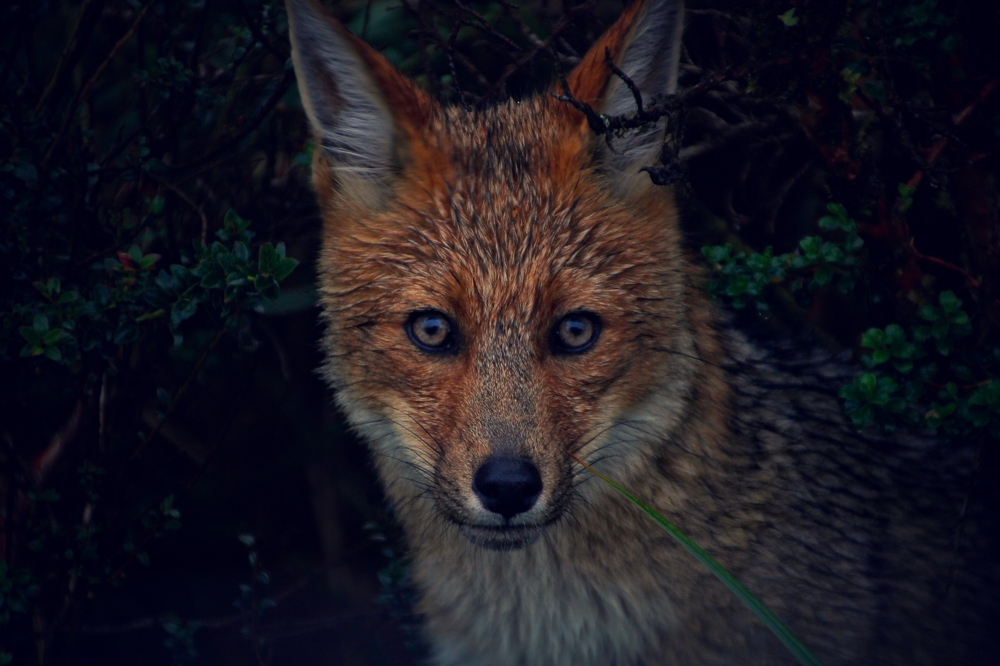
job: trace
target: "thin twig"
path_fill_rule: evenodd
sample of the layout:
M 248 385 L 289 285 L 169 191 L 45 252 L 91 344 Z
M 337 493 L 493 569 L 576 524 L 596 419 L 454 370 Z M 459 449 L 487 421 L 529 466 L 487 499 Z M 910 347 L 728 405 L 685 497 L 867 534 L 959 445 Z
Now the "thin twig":
M 80 41 L 80 33 L 85 22 L 89 17 L 88 13 L 94 4 L 94 0 L 84 0 L 79 9 L 79 17 L 68 40 L 64 49 L 60 55 L 45 87 L 34 108 L 33 113 L 37 114 L 42 109 L 66 70 L 70 55 L 78 51 L 78 45 Z M 97 23 L 91 22 L 91 27 Z
M 464 93 L 459 81 L 455 64 L 455 60 L 454 56 L 456 43 L 461 24 L 457 14 L 458 10 L 456 8 L 456 18 L 450 35 L 447 44 L 446 52 L 453 84 L 459 95 L 460 102 L 464 110 L 469 111 L 470 107 L 467 101 Z
M 564 30 L 570 25 L 569 13 L 566 14 L 553 29 L 552 33 L 539 45 L 534 48 L 514 63 L 508 66 L 501 75 L 487 92 L 485 97 L 491 97 L 501 90 L 509 77 L 519 70 L 536 57 L 542 50 L 548 50 L 553 40 Z
M 124 46 L 134 35 L 150 10 L 155 5 L 155 0 L 150 0 L 136 17 L 128 31 L 120 38 L 111 51 L 77 95 L 70 107 L 58 131 L 40 164 L 43 168 L 47 164 L 55 149 L 61 141 L 78 108 L 110 63 Z
M 158 176 L 150 170 L 144 173 L 158 182 L 175 194 L 198 214 L 201 220 L 201 233 L 200 238 L 202 246 L 206 245 L 207 233 L 209 222 L 207 217 L 202 210 L 202 208 L 191 199 L 181 190 L 173 184 Z
M 225 326 L 220 326 L 212 340 L 195 364 L 184 383 L 178 390 L 163 416 L 148 436 L 143 439 L 130 458 L 137 459 L 149 444 L 158 434 L 166 421 L 175 410 L 180 400 L 194 382 L 198 374 L 212 352 L 225 334 Z
M 998 84 L 999 79 L 994 78 L 985 84 L 976 97 L 965 107 L 952 117 L 952 123 L 957 127 L 964 123 L 973 112 L 977 106 L 989 96 Z M 932 147 L 928 153 L 926 163 L 929 168 L 939 157 L 948 143 L 948 137 L 943 135 Z M 924 175 L 924 169 L 918 169 L 905 185 L 914 191 L 919 185 Z
M 978 289 L 982 283 L 966 271 L 957 265 L 934 256 L 925 255 L 918 251 L 914 245 L 914 241 L 911 237 L 910 242 L 910 248 L 916 258 L 927 262 L 936 265 L 943 267 L 962 275 L 973 289 Z
M 211 150 L 197 159 L 175 166 L 168 167 L 167 172 L 185 171 L 193 167 L 200 166 L 205 162 L 234 149 L 251 133 L 257 128 L 280 101 L 294 79 L 294 73 L 288 70 L 284 75 L 278 87 L 272 95 L 262 106 L 257 116 L 232 138 L 223 145 Z
M 477 28 L 498 40 L 513 51 L 519 52 L 524 50 L 523 48 L 501 33 L 482 16 L 476 11 L 458 0 L 455 3 L 458 9 L 472 15 L 480 25 L 476 26 L 469 22 L 462 22 L 470 27 Z
M 31 469 L 35 483 L 39 485 L 44 482 L 45 478 L 56 462 L 61 456 L 69 442 L 74 438 L 78 430 L 85 410 L 83 400 L 79 399 L 76 403 L 69 417 L 61 429 L 54 434 L 45 448 L 31 463 Z

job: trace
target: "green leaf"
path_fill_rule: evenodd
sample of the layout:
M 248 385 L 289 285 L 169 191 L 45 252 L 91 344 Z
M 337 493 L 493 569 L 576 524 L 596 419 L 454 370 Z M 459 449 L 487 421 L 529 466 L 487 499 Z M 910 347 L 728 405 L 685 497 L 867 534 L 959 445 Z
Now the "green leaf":
M 62 357 L 61 353 L 58 347 L 51 346 L 44 349 L 44 355 L 50 359 L 54 361 L 60 361 Z
M 872 354 L 872 358 L 875 364 L 878 365 L 884 363 L 890 359 L 891 354 L 889 350 L 885 349 L 876 349 Z
M 57 328 L 48 331 L 42 335 L 42 341 L 47 345 L 54 345 L 56 344 L 67 336 L 66 332 L 62 329 Z
M 893 360 L 893 363 L 892 363 L 896 370 L 903 374 L 907 374 L 912 371 L 913 367 L 913 361 L 909 360 Z
M 194 315 L 197 309 L 197 305 L 189 299 L 179 299 L 172 307 L 170 317 L 171 328 L 177 328 L 180 323 Z
M 113 340 L 114 344 L 122 345 L 131 343 L 138 339 L 140 334 L 139 327 L 134 322 L 126 320 L 121 323 L 114 335 Z
M 265 243 L 259 247 L 258 266 L 259 273 L 267 275 L 273 275 L 277 268 L 279 261 L 278 254 L 274 247 L 271 243 Z
M 729 244 L 721 246 L 706 246 L 702 247 L 702 253 L 710 263 L 717 264 L 728 263 L 733 247 Z
M 901 326 L 897 324 L 890 324 L 885 329 L 885 344 L 889 346 L 895 345 L 905 340 L 905 333 Z
M 807 236 L 801 240 L 799 244 L 806 257 L 813 259 L 818 258 L 823 242 L 821 238 L 817 236 Z
M 821 254 L 824 260 L 831 263 L 840 263 L 844 258 L 844 252 L 836 243 L 826 242 L 821 246 Z
M 158 254 L 150 254 L 142 257 L 138 262 L 139 268 L 145 270 L 151 268 L 162 256 Z
M 796 17 L 795 14 L 796 9 L 793 7 L 787 11 L 782 14 L 778 15 L 779 20 L 787 27 L 793 27 L 799 23 L 799 18 Z
M 890 412 L 897 414 L 903 413 L 908 408 L 908 403 L 903 397 L 897 397 L 889 400 L 886 404 L 884 408 Z
M 132 244 L 127 253 L 129 258 L 136 262 L 140 262 L 142 258 L 142 254 L 141 250 L 138 245 Z
M 43 334 L 32 327 L 23 326 L 18 329 L 23 338 L 27 341 L 29 345 L 37 345 L 42 342 Z
M 864 373 L 860 379 L 860 389 L 867 395 L 871 395 L 875 388 L 877 383 L 876 375 L 869 373 Z
M 898 195 L 899 193 L 898 203 L 899 209 L 903 211 L 907 210 L 912 204 L 912 197 L 915 190 L 904 183 L 900 183 L 898 187 Z
M 948 290 L 941 293 L 939 297 L 939 302 L 946 313 L 952 313 L 957 311 L 962 305 L 962 301 L 955 296 L 954 292 Z
M 841 226 L 841 222 L 836 217 L 830 216 L 823 216 L 818 222 L 820 228 L 826 230 L 830 230 L 839 229 Z
M 895 392 L 898 388 L 898 383 L 891 377 L 887 376 L 883 376 L 878 379 L 876 392 L 879 399 L 884 401 L 887 400 L 889 395 Z
M 743 602 L 775 635 L 802 664 L 813 666 L 820 666 L 820 662 L 777 616 L 758 599 L 727 570 L 692 540 L 654 509 L 644 503 L 628 491 L 574 455 L 570 454 L 572 458 L 648 515 L 699 561 Z
M 35 314 L 33 321 L 33 326 L 34 330 L 40 333 L 43 333 L 49 330 L 49 325 L 48 318 L 43 314 Z
M 57 302 L 61 305 L 68 304 L 79 300 L 79 294 L 75 291 L 69 291 L 62 293 Z
M 862 335 L 861 342 L 862 346 L 874 349 L 883 346 L 885 343 L 885 334 L 880 328 L 871 328 Z
M 863 401 L 864 397 L 858 386 L 859 379 L 855 378 L 850 384 L 843 385 L 839 390 L 838 394 L 841 399 L 849 401 L 858 402 Z
M 248 247 L 242 241 L 236 241 L 233 246 L 233 254 L 240 262 L 245 262 L 249 260 L 250 254 Z
M 937 308 L 929 304 L 925 304 L 920 307 L 918 311 L 919 316 L 926 321 L 934 322 L 940 319 L 940 314 Z
M 821 266 L 817 271 L 813 279 L 814 284 L 821 287 L 829 284 L 833 277 L 834 273 L 834 269 L 830 266 Z
M 213 289 L 223 287 L 225 283 L 225 274 L 221 267 L 213 261 L 205 266 L 201 281 L 200 286 L 206 289 Z
M 299 263 L 295 258 L 282 258 L 278 263 L 278 265 L 275 271 L 275 276 L 277 280 L 281 281 L 288 277 L 292 271 L 296 268 Z
M 864 241 L 856 234 L 852 233 L 845 239 L 844 244 L 845 252 L 854 253 L 864 246 Z
M 271 278 L 264 279 L 259 279 L 255 285 L 257 290 L 261 297 L 268 301 L 273 303 L 277 298 L 280 292 L 279 285 L 275 279 Z
M 874 412 L 871 406 L 866 404 L 859 407 L 850 413 L 850 415 L 853 425 L 859 429 L 863 429 L 872 423 L 874 419 Z

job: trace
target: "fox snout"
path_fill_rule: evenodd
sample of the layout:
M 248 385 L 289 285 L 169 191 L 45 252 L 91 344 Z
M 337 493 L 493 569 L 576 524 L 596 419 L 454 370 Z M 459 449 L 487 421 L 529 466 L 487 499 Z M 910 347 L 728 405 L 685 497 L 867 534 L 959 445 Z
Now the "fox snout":
M 565 502 L 561 501 L 571 485 L 572 480 L 568 465 L 564 464 L 566 442 L 561 439 L 550 415 L 532 408 L 528 397 L 537 392 L 501 372 L 479 365 L 480 382 L 490 387 L 470 390 L 464 398 L 459 398 L 454 426 L 440 432 L 432 494 L 437 511 L 447 520 L 458 526 L 465 537 L 477 545 L 496 550 L 508 550 L 529 545 L 542 534 L 544 527 L 560 520 Z M 515 365 L 509 361 L 501 365 Z
M 529 460 L 523 458 L 489 457 L 478 469 L 473 479 L 472 489 L 486 510 L 498 514 L 507 520 L 519 514 L 529 511 L 535 504 L 543 488 L 542 479 L 537 467 Z
M 501 525 L 462 524 L 461 533 L 474 544 L 493 550 L 512 550 L 532 544 L 542 534 L 544 527 L 536 523 L 516 524 L 511 523 L 517 517 L 530 512 L 536 505 L 544 487 L 541 474 L 535 464 L 523 457 L 490 456 L 481 464 L 473 477 L 471 490 L 485 511 L 502 519 Z

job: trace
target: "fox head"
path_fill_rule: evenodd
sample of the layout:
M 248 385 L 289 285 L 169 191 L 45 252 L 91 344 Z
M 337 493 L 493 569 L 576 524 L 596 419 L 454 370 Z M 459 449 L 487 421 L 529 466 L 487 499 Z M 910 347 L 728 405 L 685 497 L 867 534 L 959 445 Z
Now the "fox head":
M 393 68 L 385 58 L 329 18 L 315 0 L 288 0 L 293 57 L 303 103 L 317 140 L 312 174 L 324 221 L 319 286 L 326 325 L 324 372 L 351 424 L 370 442 L 386 490 L 406 522 L 440 520 L 479 546 L 502 550 L 527 546 L 566 514 L 573 499 L 589 493 L 569 452 L 623 476 L 654 463 L 638 443 L 662 439 L 683 422 L 688 395 L 696 389 L 695 337 L 691 332 L 690 284 L 669 188 L 655 187 L 639 168 L 656 164 L 663 142 L 664 122 L 652 123 L 607 142 L 593 134 L 582 111 L 549 93 L 473 111 L 443 107 Z M 680 1 L 650 0 L 633 3 L 565 79 L 572 97 L 609 116 L 635 110 L 634 94 L 606 63 L 607 53 L 649 101 L 674 92 L 683 19 Z

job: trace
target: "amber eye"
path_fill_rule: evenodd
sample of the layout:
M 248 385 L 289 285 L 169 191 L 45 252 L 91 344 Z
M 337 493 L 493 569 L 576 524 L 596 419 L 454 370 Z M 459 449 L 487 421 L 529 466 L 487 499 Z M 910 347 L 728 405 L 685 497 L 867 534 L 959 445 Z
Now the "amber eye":
M 558 322 L 553 331 L 551 341 L 552 348 L 555 353 L 570 354 L 583 352 L 590 348 L 596 341 L 600 332 L 600 319 L 594 314 L 587 312 L 575 312 L 567 315 Z
M 408 335 L 415 345 L 426 351 L 435 352 L 449 352 L 457 350 L 457 339 L 454 328 L 447 316 L 437 311 L 418 311 L 410 315 L 406 328 Z

